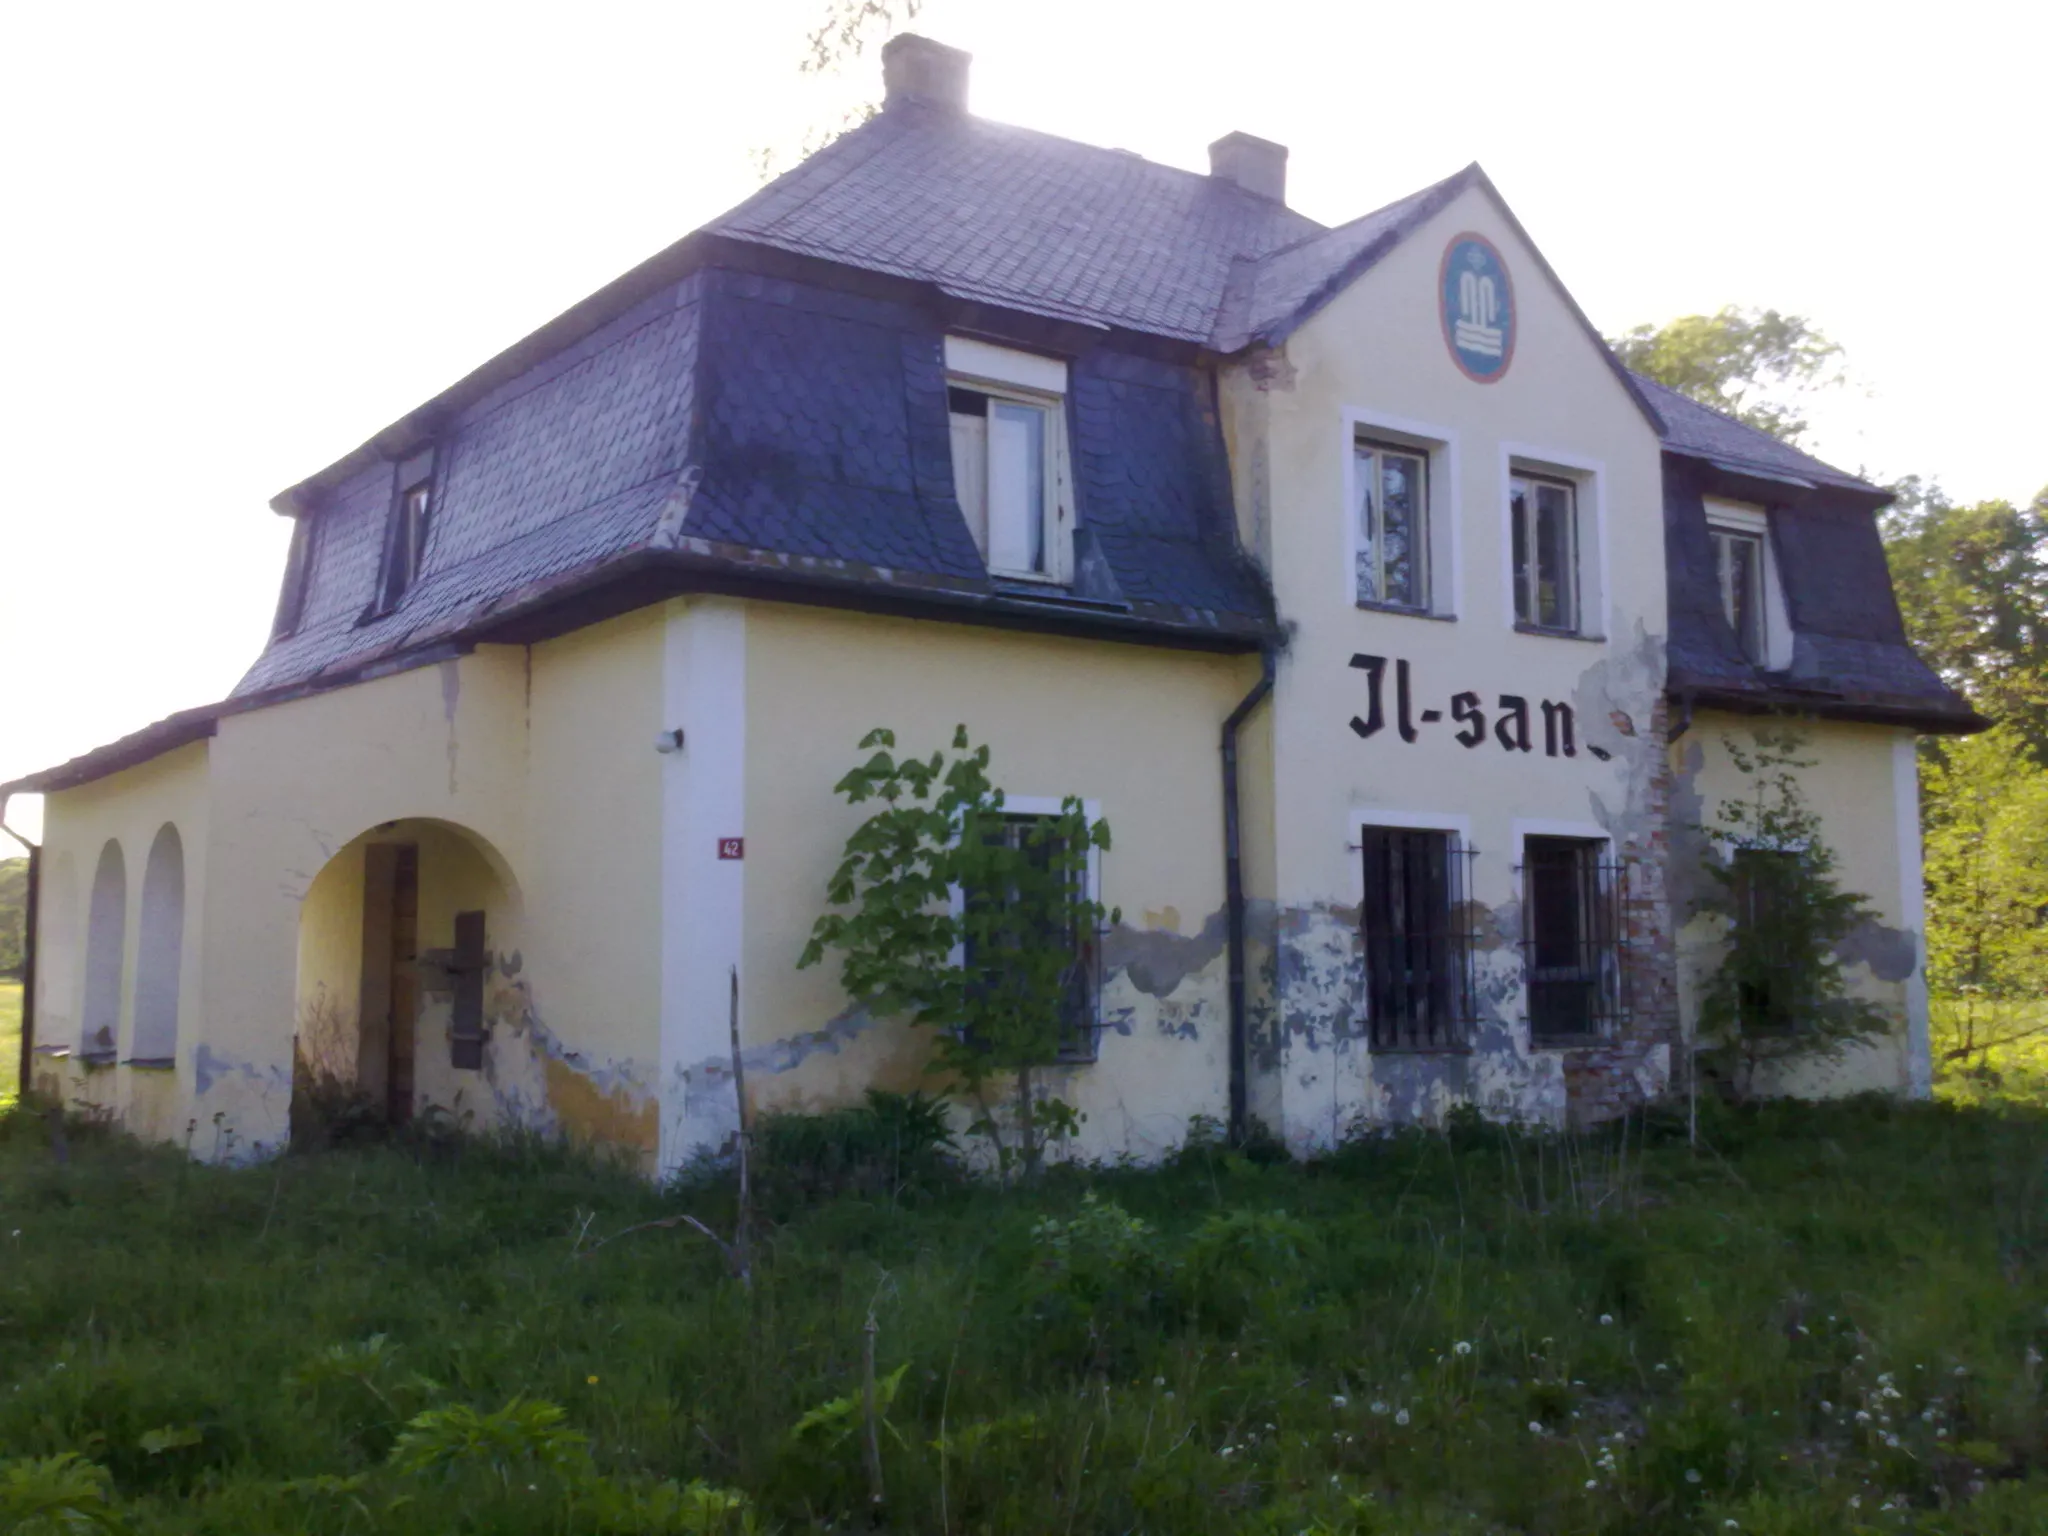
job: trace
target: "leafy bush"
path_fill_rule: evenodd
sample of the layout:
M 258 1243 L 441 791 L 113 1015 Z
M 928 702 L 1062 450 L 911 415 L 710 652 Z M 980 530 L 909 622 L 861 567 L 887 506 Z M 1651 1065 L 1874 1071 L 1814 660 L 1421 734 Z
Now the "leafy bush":
M 888 1199 L 931 1192 L 953 1183 L 958 1173 L 949 1155 L 953 1145 L 944 1103 L 917 1090 L 906 1095 L 870 1088 L 863 1104 L 814 1114 L 776 1112 L 762 1115 L 753 1127 L 754 1175 L 764 1209 L 772 1212 L 842 1194 Z
M 0 1462 L 0 1530 L 19 1536 L 70 1536 L 74 1533 L 119 1532 L 127 1529 L 108 1501 L 111 1480 L 107 1471 L 70 1452 L 46 1458 Z
M 1177 1294 L 1183 1308 L 1205 1326 L 1227 1334 L 1237 1331 L 1263 1302 L 1284 1302 L 1300 1293 L 1317 1240 L 1310 1229 L 1283 1211 L 1240 1207 L 1208 1216 L 1182 1246 L 1176 1277 Z

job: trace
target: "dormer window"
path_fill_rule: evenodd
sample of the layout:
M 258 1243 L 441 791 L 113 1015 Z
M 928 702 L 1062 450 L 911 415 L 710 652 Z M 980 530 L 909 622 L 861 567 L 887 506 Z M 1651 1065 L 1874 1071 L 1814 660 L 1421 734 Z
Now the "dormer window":
M 284 638 L 296 632 L 302 623 L 311 574 L 313 554 L 314 522 L 311 512 L 300 511 L 295 517 L 288 553 L 286 571 L 273 624 L 272 639 Z
M 1071 502 L 1064 415 L 1066 365 L 1063 361 L 951 336 L 945 342 L 954 477 L 957 501 L 992 576 L 1066 583 L 1071 572 Z
M 1791 664 L 1791 628 L 1771 546 L 1767 512 L 1761 507 L 1709 498 L 1705 503 L 1720 605 L 1744 658 L 1767 670 L 1782 670 Z
M 1724 614 L 1735 633 L 1744 655 L 1754 663 L 1764 661 L 1766 632 L 1763 605 L 1763 539 L 1755 533 L 1717 527 L 1711 531 L 1715 555 L 1716 576 Z
M 434 507 L 434 455 L 431 448 L 406 458 L 397 467 L 378 612 L 390 612 L 417 581 L 423 569 Z

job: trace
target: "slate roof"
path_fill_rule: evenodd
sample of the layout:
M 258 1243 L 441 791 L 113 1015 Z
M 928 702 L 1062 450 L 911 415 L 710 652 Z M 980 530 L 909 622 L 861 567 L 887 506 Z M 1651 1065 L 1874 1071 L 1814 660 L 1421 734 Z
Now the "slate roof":
M 904 103 L 872 118 L 705 228 L 711 234 L 934 284 L 943 291 L 1104 326 L 1201 343 L 1210 339 L 1234 261 L 1259 257 L 1321 232 L 1322 226 L 1296 211 L 1216 178 L 1150 162 L 1132 153 L 1083 144 L 922 104 Z
M 1634 372 L 1630 375 L 1655 407 L 1665 424 L 1663 439 L 1668 450 L 1775 477 L 1886 495 L 1880 488 L 1836 468 L 1784 442 L 1643 375 Z
M 783 592 L 995 621 L 1244 649 L 1276 632 L 1270 592 L 1238 547 L 1212 379 L 1196 359 L 1276 342 L 1468 186 L 1496 195 L 1476 165 L 1333 230 L 1224 180 L 907 100 L 874 117 L 710 224 L 647 261 L 273 504 L 311 520 L 311 581 L 297 629 L 271 643 L 227 702 L 181 715 L 11 788 L 60 787 L 206 733 L 221 714 L 344 683 L 465 643 L 533 637 L 607 583 L 642 603 L 679 588 Z M 952 495 L 941 320 L 934 295 L 1055 322 L 1072 338 L 1069 402 L 1080 576 L 1067 600 L 989 579 Z M 1794 672 L 1832 690 L 1953 720 L 1969 713 L 1906 647 L 1868 514 L 1875 488 L 1614 365 L 1673 456 L 1859 496 L 1861 522 L 1817 528 L 1793 609 L 1802 635 Z M 1673 680 L 1768 701 L 1794 688 L 1744 663 L 1720 619 L 1696 488 L 1666 503 L 1673 564 Z M 432 533 L 421 576 L 391 614 L 372 612 L 397 457 L 438 442 Z

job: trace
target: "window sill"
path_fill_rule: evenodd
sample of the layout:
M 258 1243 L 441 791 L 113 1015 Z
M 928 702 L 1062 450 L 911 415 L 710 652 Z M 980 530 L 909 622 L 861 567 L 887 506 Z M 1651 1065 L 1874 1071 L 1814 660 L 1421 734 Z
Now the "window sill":
M 88 1068 L 111 1068 L 118 1064 L 118 1052 L 110 1051 L 79 1052 L 74 1058 Z
M 176 1067 L 175 1057 L 161 1057 L 159 1058 L 130 1058 L 120 1064 L 138 1070 L 158 1072 L 174 1072 Z
M 1566 1051 L 1575 1050 L 1588 1050 L 1611 1045 L 1615 1042 L 1611 1037 L 1595 1033 L 1575 1034 L 1556 1034 L 1536 1035 L 1532 1033 L 1531 1045 L 1533 1049 Z
M 1518 620 L 1512 625 L 1516 633 L 1539 637 L 1605 645 L 1606 636 L 1541 626 Z
M 1469 1057 L 1475 1054 L 1474 1048 L 1469 1045 L 1441 1046 L 1381 1046 L 1373 1045 L 1368 1047 L 1370 1055 L 1377 1057 L 1422 1057 L 1426 1058 Z
M 1438 613 L 1424 609 L 1397 604 L 1361 599 L 1357 599 L 1354 606 L 1361 611 L 1440 622 L 1456 622 L 1457 615 L 1448 613 Z

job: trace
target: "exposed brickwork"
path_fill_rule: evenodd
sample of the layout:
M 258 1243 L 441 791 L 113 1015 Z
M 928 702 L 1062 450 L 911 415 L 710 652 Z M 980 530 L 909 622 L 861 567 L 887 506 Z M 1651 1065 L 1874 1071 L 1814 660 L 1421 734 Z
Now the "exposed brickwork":
M 1668 706 L 1661 698 L 1655 706 L 1648 736 L 1656 751 L 1646 797 L 1645 835 L 1626 837 L 1617 853 L 1628 872 L 1624 924 L 1628 1019 L 1609 1042 L 1566 1053 L 1566 1077 L 1570 1118 L 1575 1125 L 1595 1124 L 1638 1108 L 1666 1087 L 1670 1075 L 1679 1071 L 1676 936 L 1667 878 L 1671 850 L 1670 806 L 1673 777 L 1669 753 Z

